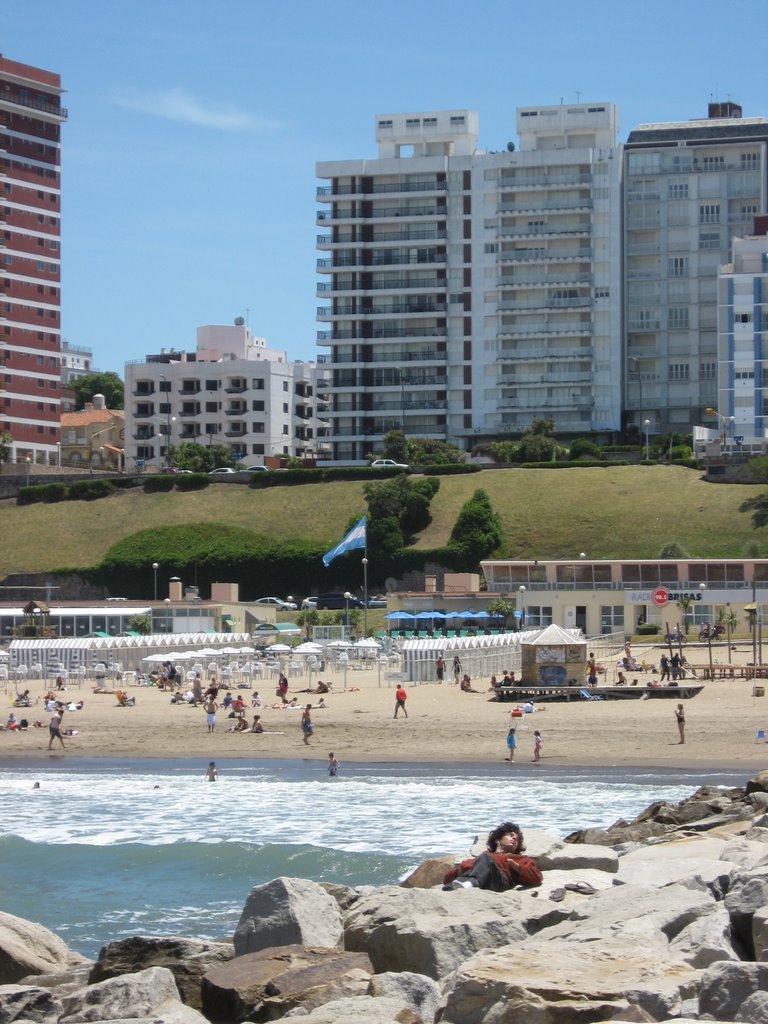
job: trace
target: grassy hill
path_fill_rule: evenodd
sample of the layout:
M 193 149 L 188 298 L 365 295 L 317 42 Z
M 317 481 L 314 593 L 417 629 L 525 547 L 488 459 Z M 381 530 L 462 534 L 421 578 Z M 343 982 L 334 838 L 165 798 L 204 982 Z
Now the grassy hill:
M 578 470 L 491 470 L 471 475 L 440 478 L 440 489 L 432 503 L 433 521 L 419 538 L 418 547 L 431 548 L 445 544 L 462 505 L 479 486 L 485 489 L 502 519 L 505 537 L 503 555 L 514 558 L 572 557 L 583 550 L 590 557 L 655 557 L 664 544 L 677 541 L 694 557 L 743 557 L 749 545 L 759 544 L 761 554 L 768 553 L 767 528 L 754 529 L 749 514 L 738 511 L 742 501 L 765 490 L 763 485 L 709 484 L 696 471 L 664 466 Z M 0 503 L 0 579 L 10 573 L 96 565 L 117 540 L 148 527 L 218 521 L 277 538 L 302 537 L 327 543 L 329 548 L 339 540 L 350 516 L 365 512 L 361 481 L 335 483 L 255 490 L 242 486 L 218 483 L 201 492 L 158 494 L 127 491 L 100 501 L 17 507 L 13 502 Z

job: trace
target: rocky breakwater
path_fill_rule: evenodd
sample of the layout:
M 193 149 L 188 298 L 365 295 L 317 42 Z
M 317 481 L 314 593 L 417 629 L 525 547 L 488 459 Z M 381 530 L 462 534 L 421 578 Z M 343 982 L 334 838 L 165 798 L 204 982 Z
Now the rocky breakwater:
M 450 855 L 425 862 L 399 886 L 352 888 L 283 877 L 252 888 L 231 944 L 184 938 L 133 938 L 106 945 L 95 963 L 86 963 L 43 927 L 0 914 L 0 1024 L 84 1024 L 99 1021 L 152 1021 L 158 1024 L 231 1024 L 300 1018 L 304 1024 L 531 1024 L 581 1024 L 612 1019 L 638 1021 L 693 1020 L 768 1023 L 768 771 L 738 789 L 703 788 L 680 804 L 655 803 L 633 821 L 576 833 L 564 841 L 546 832 L 527 830 L 527 847 L 545 873 L 542 886 L 498 894 L 477 890 L 442 891 L 442 874 L 455 860 Z

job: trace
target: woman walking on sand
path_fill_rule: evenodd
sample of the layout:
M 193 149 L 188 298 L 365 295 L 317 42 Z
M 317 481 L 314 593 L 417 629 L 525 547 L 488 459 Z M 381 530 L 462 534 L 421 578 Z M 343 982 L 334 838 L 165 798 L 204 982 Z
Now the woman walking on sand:
M 675 713 L 680 738 L 677 745 L 685 744 L 685 715 L 683 703 L 678 703 Z
M 311 704 L 307 704 L 302 714 L 301 721 L 301 727 L 303 735 L 303 741 L 305 745 L 309 745 L 309 740 L 313 733 L 313 726 L 311 720 L 311 712 L 312 706 Z

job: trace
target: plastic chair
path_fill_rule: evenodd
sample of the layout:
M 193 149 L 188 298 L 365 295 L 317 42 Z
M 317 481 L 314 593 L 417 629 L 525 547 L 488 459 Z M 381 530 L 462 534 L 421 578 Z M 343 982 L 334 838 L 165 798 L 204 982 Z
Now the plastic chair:
M 760 729 L 756 731 L 755 742 L 766 742 L 766 729 Z

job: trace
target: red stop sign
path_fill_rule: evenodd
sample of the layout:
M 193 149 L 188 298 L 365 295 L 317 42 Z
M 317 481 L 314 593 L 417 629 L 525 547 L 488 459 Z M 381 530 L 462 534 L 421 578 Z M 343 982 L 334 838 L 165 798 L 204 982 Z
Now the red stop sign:
M 666 588 L 660 587 L 652 592 L 651 598 L 653 603 L 658 606 L 663 606 L 667 604 L 669 600 L 669 593 Z

